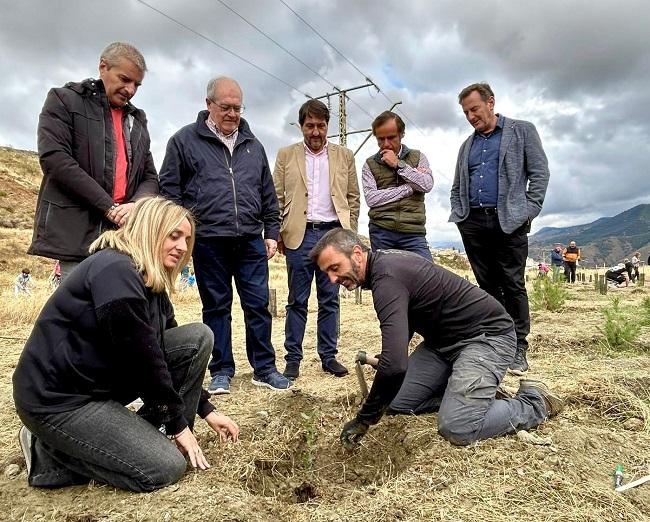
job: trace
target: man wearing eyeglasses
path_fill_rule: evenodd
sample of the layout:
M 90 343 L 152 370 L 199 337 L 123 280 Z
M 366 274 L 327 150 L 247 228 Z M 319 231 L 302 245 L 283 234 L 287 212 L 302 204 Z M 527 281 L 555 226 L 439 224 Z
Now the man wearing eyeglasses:
M 276 390 L 287 390 L 292 383 L 276 370 L 275 352 L 271 342 L 271 316 L 269 311 L 268 260 L 275 254 L 280 225 L 279 210 L 272 177 L 264 148 L 253 134 L 246 120 L 241 119 L 243 94 L 237 81 L 226 77 L 217 77 L 209 81 L 207 88 L 207 109 L 199 112 L 196 122 L 184 127 L 171 137 L 160 173 L 161 194 L 191 210 L 197 219 L 196 238 L 193 256 L 197 284 L 203 305 L 203 320 L 214 332 L 214 347 L 209 367 L 212 380 L 207 390 L 212 394 L 230 394 L 230 382 L 235 373 L 231 335 L 232 282 L 234 278 L 244 313 L 247 357 L 254 371 L 252 384 Z

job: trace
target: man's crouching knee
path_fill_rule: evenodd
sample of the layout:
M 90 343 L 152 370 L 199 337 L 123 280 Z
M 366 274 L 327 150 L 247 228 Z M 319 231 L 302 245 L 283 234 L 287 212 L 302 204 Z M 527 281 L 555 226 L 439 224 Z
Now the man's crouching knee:
M 461 426 L 457 426 L 452 423 L 443 422 L 439 419 L 438 431 L 440 435 L 454 445 L 461 446 L 466 446 L 478 441 L 477 431 L 469 432 Z

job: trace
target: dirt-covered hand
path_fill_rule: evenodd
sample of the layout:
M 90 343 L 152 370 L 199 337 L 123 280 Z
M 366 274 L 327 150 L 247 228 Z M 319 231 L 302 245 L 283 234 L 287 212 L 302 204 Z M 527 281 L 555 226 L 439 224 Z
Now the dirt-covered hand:
M 355 417 L 355 418 L 347 422 L 343 428 L 340 437 L 341 442 L 345 449 L 353 449 L 358 445 L 360 440 L 366 433 L 368 431 L 369 425 L 365 422 Z

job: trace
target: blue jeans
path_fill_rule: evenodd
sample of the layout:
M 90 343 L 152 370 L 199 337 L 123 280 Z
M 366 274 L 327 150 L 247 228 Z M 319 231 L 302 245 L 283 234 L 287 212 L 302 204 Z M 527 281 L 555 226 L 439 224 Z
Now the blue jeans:
M 211 376 L 224 375 L 231 377 L 235 375 L 235 365 L 232 350 L 231 310 L 233 297 L 232 280 L 234 278 L 244 315 L 246 335 L 246 350 L 249 362 L 257 375 L 264 376 L 275 370 L 275 352 L 271 342 L 272 317 L 268 309 L 269 301 L 269 272 L 264 241 L 260 236 L 248 236 L 244 237 L 202 237 L 196 239 L 193 256 L 197 284 L 203 307 L 203 321 L 214 333 L 214 344 L 211 361 L 208 366 Z
M 371 244 L 371 248 L 374 252 L 379 249 L 387 250 L 388 249 L 394 249 L 413 252 L 432 262 L 433 260 L 425 235 L 422 234 L 397 232 L 379 227 L 371 223 L 369 226 L 369 235 Z
M 514 357 L 516 346 L 515 333 L 498 336 L 480 336 L 460 342 L 461 351 L 453 361 L 445 358 L 422 343 L 416 348 L 409 358 L 407 372 L 400 390 L 390 405 L 389 414 L 420 414 L 438 411 L 438 430 L 444 438 L 457 445 L 466 445 L 476 441 L 512 433 L 519 429 L 529 429 L 542 423 L 546 417 L 546 408 L 543 398 L 534 390 L 527 390 L 511 399 L 495 400 L 496 390 Z
M 32 464 L 28 481 L 31 486 L 52 488 L 86 483 L 91 479 L 124 489 L 138 492 L 151 491 L 174 483 L 181 477 L 187 466 L 185 459 L 174 443 L 159 431 L 160 424 L 154 419 L 147 420 L 147 402 L 136 415 L 121 403 L 111 400 L 90 402 L 74 410 L 48 414 L 35 414 L 19 409 L 18 414 L 24 424 L 33 433 Z M 212 345 L 212 334 L 202 323 L 194 323 L 167 330 L 164 335 L 165 357 L 174 387 L 185 403 L 185 416 L 189 426 L 193 426 L 206 367 Z
M 326 361 L 335 357 L 337 353 L 337 315 L 339 311 L 338 292 L 338 285 L 330 282 L 326 274 L 320 270 L 316 264 L 311 261 L 308 255 L 310 250 L 328 230 L 324 229 L 307 229 L 301 245 L 296 249 L 285 249 L 289 290 L 285 328 L 285 348 L 287 352 L 285 358 L 287 362 L 300 362 L 303 357 L 302 346 L 307 318 L 308 302 L 310 296 L 312 282 L 315 275 L 318 304 L 317 335 L 317 351 L 322 361 Z

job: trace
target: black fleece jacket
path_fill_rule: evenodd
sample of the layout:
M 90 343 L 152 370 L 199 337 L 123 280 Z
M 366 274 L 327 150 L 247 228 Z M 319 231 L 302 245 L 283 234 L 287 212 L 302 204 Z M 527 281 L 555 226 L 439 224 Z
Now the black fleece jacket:
M 23 351 L 13 376 L 15 404 L 22 409 L 35 414 L 69 411 L 92 401 L 111 400 L 126 404 L 140 397 L 165 425 L 167 434 L 177 434 L 187 426 L 182 399 L 174 388 L 161 345 L 164 330 L 177 326 L 167 293 L 155 293 L 145 286 L 142 275 L 137 271 L 130 257 L 108 248 L 95 254 L 83 261 L 52 295 L 43 308 Z M 203 392 L 197 413 L 204 418 L 213 408 Z

